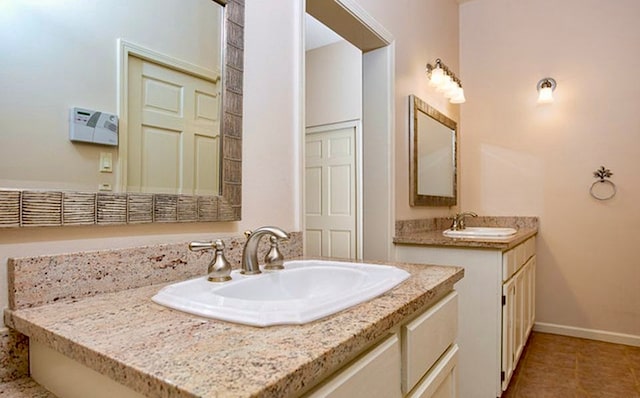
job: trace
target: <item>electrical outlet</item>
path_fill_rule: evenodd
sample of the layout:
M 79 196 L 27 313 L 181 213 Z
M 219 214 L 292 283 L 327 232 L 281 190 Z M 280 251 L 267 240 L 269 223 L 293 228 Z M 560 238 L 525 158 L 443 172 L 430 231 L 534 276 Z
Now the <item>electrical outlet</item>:
M 107 183 L 101 183 L 103 184 L 99 184 L 98 189 L 100 191 L 112 191 L 112 187 L 111 184 Z

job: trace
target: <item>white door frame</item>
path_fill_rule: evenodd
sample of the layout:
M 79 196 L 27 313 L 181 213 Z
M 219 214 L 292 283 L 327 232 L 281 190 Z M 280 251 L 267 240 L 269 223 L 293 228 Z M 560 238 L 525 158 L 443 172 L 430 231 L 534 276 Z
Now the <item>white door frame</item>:
M 360 120 L 350 120 L 346 121 L 307 127 L 305 130 L 305 136 L 316 133 L 325 132 L 342 129 L 353 128 L 355 132 L 354 143 L 355 150 L 354 152 L 356 169 L 355 173 L 356 177 L 356 201 L 355 205 L 356 229 L 356 259 L 360 261 L 363 257 L 363 247 L 362 243 L 363 237 L 363 219 L 362 215 L 363 203 L 363 194 L 362 185 L 363 176 L 362 172 L 363 168 L 362 159 L 362 128 Z M 302 209 L 305 210 L 306 204 L 306 199 L 305 192 L 303 189 L 302 196 Z M 302 158 L 303 166 L 303 173 L 305 168 L 305 157 Z M 306 223 L 303 212 L 303 225 Z M 306 181 L 303 175 L 304 186 L 306 186 Z M 303 232 L 307 229 L 303 227 Z
M 350 30 L 372 32 L 378 43 L 376 49 L 356 47 L 363 49 L 363 79 L 363 100 L 362 139 L 357 150 L 361 153 L 362 171 L 362 193 L 358 210 L 362 217 L 362 235 L 361 246 L 363 259 L 372 260 L 387 261 L 395 259 L 395 250 L 392 240 L 395 229 L 395 157 L 394 153 L 395 95 L 395 49 L 393 36 L 358 4 L 353 0 L 313 0 L 316 4 L 329 9 L 346 11 L 350 17 L 348 21 L 343 20 L 336 22 L 319 15 L 310 14 L 330 28 L 337 23 L 347 24 Z M 305 37 L 304 22 L 299 27 L 301 37 L 299 55 L 299 85 L 300 117 L 298 124 L 300 131 L 305 131 L 305 59 L 304 42 Z M 299 165 L 299 191 L 300 208 L 298 214 L 301 230 L 305 231 L 304 172 L 305 150 L 303 137 L 301 133 L 298 137 Z M 307 0 L 300 0 L 300 21 L 304 21 Z M 374 142 L 366 138 L 371 135 L 380 138 L 382 142 Z

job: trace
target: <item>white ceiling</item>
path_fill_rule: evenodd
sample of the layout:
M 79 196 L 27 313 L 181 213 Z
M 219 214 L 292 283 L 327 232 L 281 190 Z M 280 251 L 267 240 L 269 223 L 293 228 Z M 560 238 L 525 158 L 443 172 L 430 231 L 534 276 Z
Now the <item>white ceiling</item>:
M 323 24 L 308 14 L 305 14 L 305 50 L 308 51 L 344 40 L 343 38 L 331 30 Z

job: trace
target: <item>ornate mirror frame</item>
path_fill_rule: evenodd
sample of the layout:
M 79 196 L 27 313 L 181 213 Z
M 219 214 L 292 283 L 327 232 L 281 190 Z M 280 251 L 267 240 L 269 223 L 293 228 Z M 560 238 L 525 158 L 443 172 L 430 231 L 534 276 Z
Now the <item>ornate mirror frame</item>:
M 410 124 L 409 154 L 410 202 L 410 206 L 453 206 L 457 204 L 457 123 L 441 113 L 416 96 L 410 94 L 409 98 L 410 102 L 409 106 Z M 420 192 L 418 187 L 419 183 L 419 152 L 421 143 L 419 142 L 420 130 L 419 120 L 420 114 L 426 115 L 438 123 L 451 130 L 452 134 L 451 145 L 449 149 L 452 153 L 451 176 L 447 176 L 452 180 L 451 196 L 428 195 Z
M 244 18 L 244 0 L 211 0 L 225 7 L 223 85 L 221 176 L 221 196 L 201 196 L 195 195 L 89 192 L 78 192 L 39 190 L 0 189 L 0 227 L 99 225 L 133 224 L 159 222 L 198 222 L 237 221 L 241 219 L 241 191 L 243 84 Z

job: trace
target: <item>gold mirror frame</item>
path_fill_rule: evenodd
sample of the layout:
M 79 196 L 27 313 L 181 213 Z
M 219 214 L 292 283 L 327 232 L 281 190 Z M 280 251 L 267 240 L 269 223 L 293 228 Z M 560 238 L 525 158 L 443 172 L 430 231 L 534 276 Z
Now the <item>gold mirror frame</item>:
M 457 131 L 457 123 L 441 113 L 416 96 L 410 94 L 409 99 L 410 130 L 409 149 L 410 203 L 411 206 L 453 206 L 457 204 Z M 420 113 L 424 114 L 447 128 L 452 130 L 453 134 L 452 147 L 450 148 L 453 152 L 452 171 L 452 196 L 444 196 L 421 194 L 418 189 L 418 174 L 419 170 L 418 163 L 419 158 L 418 153 L 420 147 L 419 136 L 419 119 Z
M 221 196 L 211 196 L 160 194 L 84 192 L 71 192 L 65 191 L 4 189 L 0 190 L 0 227 L 57 226 L 133 224 L 159 222 L 210 222 L 237 221 L 241 219 L 241 194 L 243 83 L 244 31 L 244 0 L 212 0 L 225 7 L 223 85 L 221 176 Z

